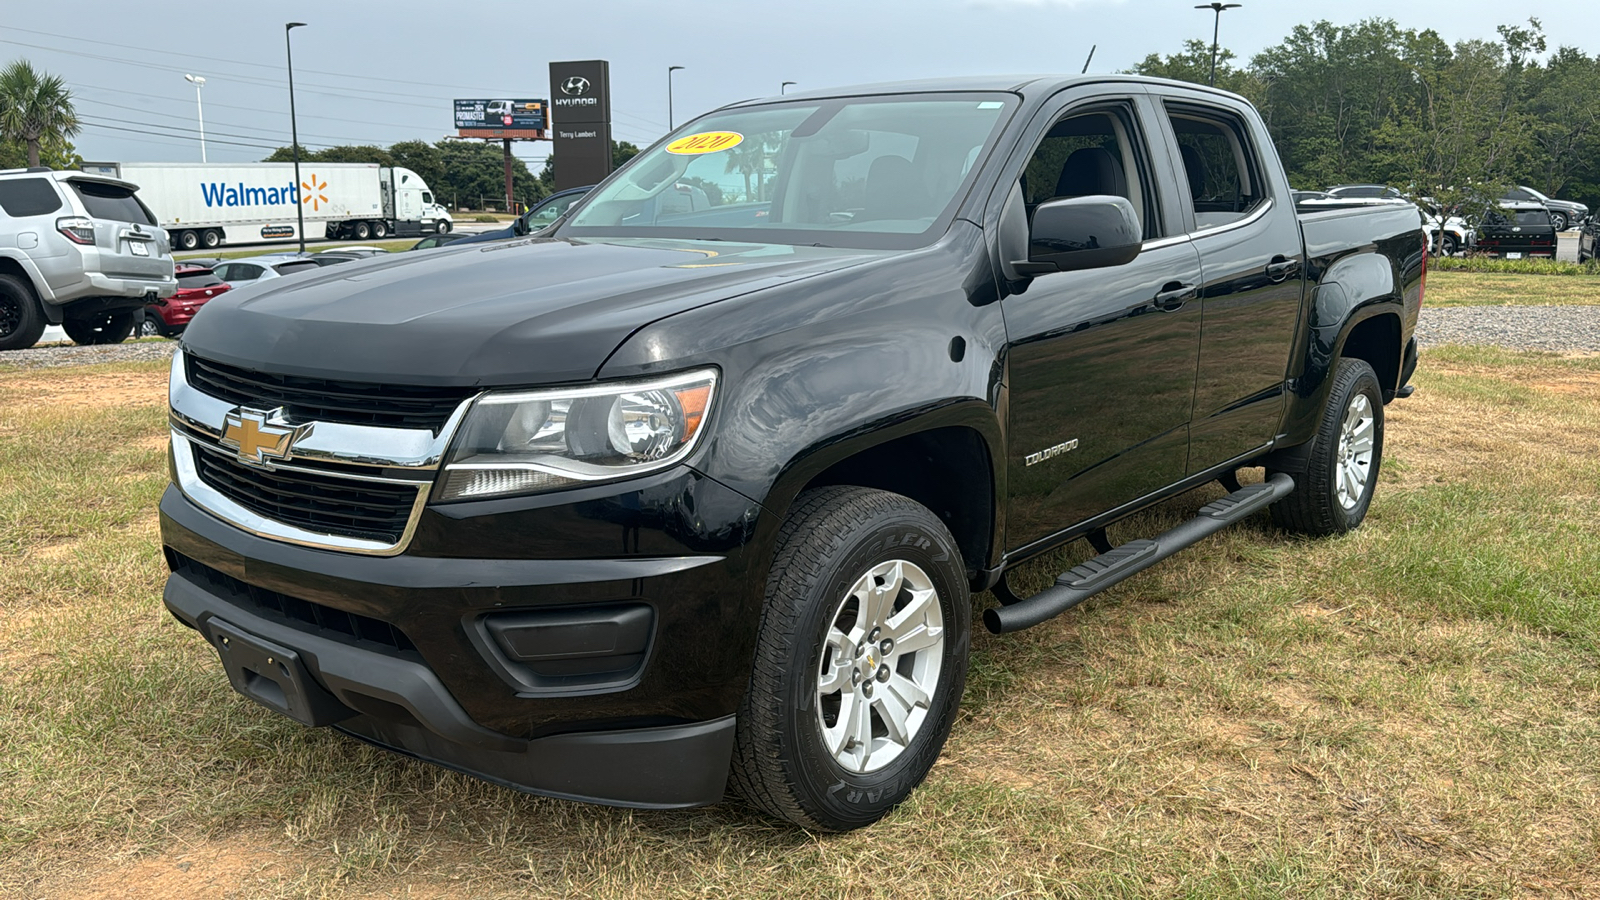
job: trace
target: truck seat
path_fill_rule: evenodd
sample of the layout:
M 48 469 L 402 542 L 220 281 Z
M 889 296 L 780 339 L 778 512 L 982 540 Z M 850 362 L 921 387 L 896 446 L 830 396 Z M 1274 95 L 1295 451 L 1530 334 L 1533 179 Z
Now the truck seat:
M 1073 151 L 1068 157 L 1058 180 L 1054 196 L 1058 198 L 1094 195 L 1110 195 L 1127 197 L 1128 192 L 1126 179 L 1120 163 L 1109 151 L 1099 147 L 1087 147 Z

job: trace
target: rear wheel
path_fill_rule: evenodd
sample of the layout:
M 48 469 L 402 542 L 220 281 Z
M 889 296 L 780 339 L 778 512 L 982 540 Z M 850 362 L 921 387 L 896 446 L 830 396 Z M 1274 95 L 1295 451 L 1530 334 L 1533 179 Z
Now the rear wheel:
M 1442 239 L 1442 254 L 1445 256 L 1453 256 L 1459 251 L 1459 241 L 1455 236 L 1446 234 Z
M 356 240 L 366 240 L 370 238 L 372 233 L 372 227 L 367 221 L 357 221 L 353 228 L 353 235 Z
M 200 236 L 200 241 L 206 249 L 213 249 L 219 246 L 222 242 L 222 236 L 216 229 L 205 229 Z
M 1310 450 L 1305 471 L 1289 471 L 1296 481 L 1296 490 L 1270 507 L 1275 522 L 1284 529 L 1312 535 L 1328 535 L 1348 532 L 1361 524 L 1369 508 L 1381 465 L 1383 445 L 1383 408 L 1381 387 L 1371 366 L 1361 359 L 1340 358 L 1332 375 L 1333 384 Z
M 770 814 L 814 830 L 847 831 L 873 823 L 901 803 L 926 776 L 946 740 L 964 689 L 969 642 L 970 597 L 961 555 L 943 522 L 926 508 L 900 495 L 857 487 L 832 487 L 804 493 L 783 525 L 768 582 L 750 687 L 739 711 L 731 782 L 749 802 Z
M 135 332 L 138 337 L 153 337 L 162 335 L 161 322 L 158 315 L 147 310 L 139 317 Z
M 1551 218 L 1555 227 L 1558 232 L 1567 230 L 1569 223 L 1568 217 L 1565 213 L 1559 212 L 1551 212 Z
M 67 318 L 63 323 L 63 329 L 74 342 L 81 345 L 113 344 L 125 341 L 133 332 L 139 310 L 117 310 L 119 311 L 93 313 L 86 316 Z
M 386 222 L 380 221 L 375 221 L 372 226 L 372 236 L 379 239 L 386 237 L 388 233 L 388 227 Z
M 37 342 L 46 327 L 44 313 L 30 286 L 14 276 L 0 274 L 0 351 L 30 348 Z
M 175 239 L 177 246 L 183 250 L 195 250 L 200 244 L 200 239 L 193 230 L 185 230 L 178 233 Z

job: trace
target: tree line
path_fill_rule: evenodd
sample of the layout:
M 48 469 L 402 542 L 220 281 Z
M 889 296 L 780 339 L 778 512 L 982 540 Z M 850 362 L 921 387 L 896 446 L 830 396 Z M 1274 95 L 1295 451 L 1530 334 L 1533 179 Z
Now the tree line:
M 1565 45 L 1547 54 L 1548 41 L 1538 20 L 1496 28 L 1497 38 L 1445 42 L 1436 31 L 1402 28 L 1393 20 L 1376 18 L 1341 27 L 1325 20 L 1295 27 L 1288 36 L 1242 65 L 1226 50 L 1219 57 L 1215 84 L 1251 99 L 1261 111 L 1294 188 L 1318 190 L 1340 183 L 1383 183 L 1455 204 L 1498 197 L 1509 185 L 1529 185 L 1550 196 L 1576 200 L 1600 210 L 1600 58 Z M 1212 47 L 1191 39 L 1178 54 L 1149 54 L 1133 72 L 1206 84 Z
M 503 150 L 498 142 L 460 139 L 445 139 L 432 144 L 419 140 L 402 141 L 386 147 L 371 145 L 346 145 L 317 150 L 300 149 L 301 162 L 375 163 L 386 166 L 400 166 L 416 171 L 433 192 L 437 202 L 460 208 L 502 208 L 504 204 Z M 534 174 L 521 159 L 513 159 L 513 199 L 528 208 L 554 191 L 554 154 L 550 154 L 539 174 Z M 613 167 L 618 166 L 640 151 L 632 143 L 612 141 Z M 287 162 L 293 159 L 293 146 L 280 147 L 262 161 Z

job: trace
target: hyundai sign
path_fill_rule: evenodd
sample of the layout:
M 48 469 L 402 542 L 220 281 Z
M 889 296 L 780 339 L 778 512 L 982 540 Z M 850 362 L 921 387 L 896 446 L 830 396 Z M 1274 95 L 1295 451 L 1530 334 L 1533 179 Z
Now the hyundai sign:
M 455 99 L 454 104 L 454 126 L 460 131 L 486 132 L 523 131 L 546 131 L 549 101 L 541 99 Z

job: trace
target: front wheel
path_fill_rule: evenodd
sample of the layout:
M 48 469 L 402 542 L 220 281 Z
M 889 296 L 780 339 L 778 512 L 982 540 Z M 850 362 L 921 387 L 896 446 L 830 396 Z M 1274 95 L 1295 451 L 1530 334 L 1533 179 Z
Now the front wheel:
M 437 223 L 436 230 L 438 234 L 448 234 L 452 228 L 451 222 L 442 220 Z
M 927 775 L 948 736 L 964 687 L 970 636 L 970 596 L 961 554 L 945 525 L 934 513 L 904 496 L 860 487 L 831 487 L 801 494 L 782 528 L 768 581 L 751 683 L 739 712 L 731 782 L 750 803 L 770 814 L 813 830 L 842 832 L 872 824 L 904 800 Z
M 1442 255 L 1447 256 L 1455 256 L 1459 249 L 1459 242 L 1457 238 L 1452 235 L 1445 235 L 1442 240 Z
M 1370 364 L 1360 359 L 1340 358 L 1332 375 L 1333 384 L 1303 471 L 1289 472 L 1296 480 L 1296 490 L 1270 507 L 1275 522 L 1284 529 L 1312 535 L 1342 534 L 1360 526 L 1369 508 L 1380 469 L 1383 446 L 1384 411 L 1380 385 Z

